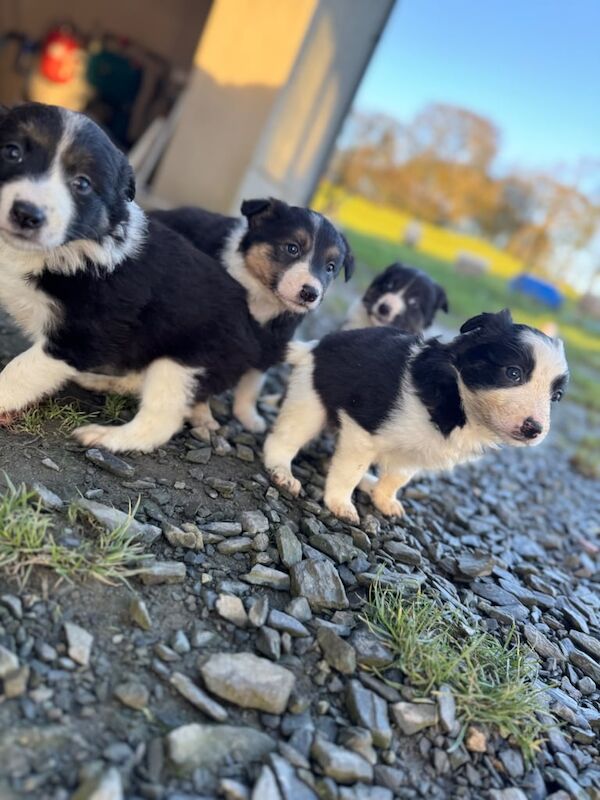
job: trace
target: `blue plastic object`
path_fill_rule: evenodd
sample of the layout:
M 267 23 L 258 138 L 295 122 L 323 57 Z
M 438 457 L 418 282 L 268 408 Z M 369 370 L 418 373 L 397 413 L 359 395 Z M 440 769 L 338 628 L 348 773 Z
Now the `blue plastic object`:
M 564 298 L 560 291 L 553 285 L 539 278 L 529 274 L 524 273 L 515 277 L 509 284 L 510 289 L 532 298 L 552 309 L 557 310 L 563 305 Z

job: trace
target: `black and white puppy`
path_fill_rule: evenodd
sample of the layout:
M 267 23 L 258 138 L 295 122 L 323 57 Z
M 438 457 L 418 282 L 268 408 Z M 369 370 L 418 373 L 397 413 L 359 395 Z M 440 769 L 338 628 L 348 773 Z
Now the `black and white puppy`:
M 326 480 L 324 503 L 336 515 L 355 524 L 359 518 L 351 497 L 357 485 L 369 492 L 376 507 L 385 515 L 402 515 L 403 508 L 395 493 L 421 470 L 444 470 L 481 455 L 485 450 L 505 444 L 519 446 L 539 444 L 549 432 L 551 403 L 560 400 L 569 376 L 562 342 L 526 325 L 513 324 L 509 310 L 494 314 L 484 313 L 465 322 L 460 335 L 447 344 L 403 334 L 390 326 L 332 333 L 319 343 L 291 344 L 289 360 L 294 365 L 285 399 L 272 433 L 265 440 L 264 462 L 276 484 L 297 496 L 302 486 L 292 475 L 291 462 L 299 450 L 330 421 L 339 427 L 337 445 Z M 379 479 L 368 476 L 361 482 L 371 464 L 379 466 Z
M 0 109 L 0 301 L 32 341 L 32 347 L 11 361 L 0 375 L 0 414 L 10 415 L 54 392 L 71 379 L 91 388 L 130 388 L 141 395 L 140 409 L 132 421 L 119 427 L 84 426 L 75 433 L 85 445 L 99 444 L 113 451 L 132 450 L 150 451 L 164 443 L 190 418 L 198 426 L 210 419 L 207 397 L 235 386 L 250 368 L 262 369 L 262 328 L 248 312 L 247 291 L 216 261 L 155 219 L 148 220 L 133 201 L 135 186 L 130 165 L 101 129 L 87 117 L 53 106 L 26 104 L 10 110 Z M 341 248 L 331 257 L 339 271 L 345 254 Z
M 350 279 L 354 268 L 354 261 L 347 241 L 324 216 L 306 208 L 291 206 L 279 200 L 270 198 L 243 201 L 241 208 L 241 217 L 229 217 L 193 207 L 151 212 L 150 217 L 177 231 L 202 251 L 219 260 L 228 271 L 246 290 L 250 314 L 261 327 L 262 361 L 259 369 L 251 369 L 245 373 L 234 391 L 234 414 L 246 428 L 254 432 L 263 432 L 267 427 L 256 406 L 266 369 L 284 360 L 288 344 L 305 314 L 318 308 L 329 286 L 343 267 L 346 282 Z
M 442 310 L 448 313 L 448 300 L 445 290 L 422 271 L 397 262 L 388 267 L 373 280 L 363 296 L 352 306 L 342 327 L 346 330 L 389 325 L 408 333 L 421 333 L 432 324 L 437 311 Z

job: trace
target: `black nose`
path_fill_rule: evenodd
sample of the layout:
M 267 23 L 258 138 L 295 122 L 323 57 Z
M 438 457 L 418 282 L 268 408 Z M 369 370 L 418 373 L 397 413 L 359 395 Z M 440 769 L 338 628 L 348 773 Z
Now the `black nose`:
M 300 296 L 301 300 L 307 303 L 311 303 L 317 300 L 319 296 L 319 292 L 313 285 L 306 284 L 301 287 Z
M 521 427 L 521 432 L 525 438 L 530 439 L 534 439 L 542 432 L 543 428 L 541 424 L 532 418 L 528 416 L 524 421 Z
M 386 303 L 382 303 L 378 308 L 378 313 L 382 316 L 388 316 L 389 312 L 390 312 L 390 308 Z
M 39 228 L 44 223 L 46 218 L 43 210 L 32 203 L 21 200 L 15 200 L 10 211 L 10 216 L 13 222 L 22 229 L 31 230 Z

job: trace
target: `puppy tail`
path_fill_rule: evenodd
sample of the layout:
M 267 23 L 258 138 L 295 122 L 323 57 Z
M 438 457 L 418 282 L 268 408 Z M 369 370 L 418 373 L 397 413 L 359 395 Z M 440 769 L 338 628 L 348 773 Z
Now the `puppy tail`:
M 285 361 L 291 365 L 296 366 L 304 362 L 307 356 L 318 344 L 318 339 L 306 342 L 294 341 L 288 345 L 286 357 Z

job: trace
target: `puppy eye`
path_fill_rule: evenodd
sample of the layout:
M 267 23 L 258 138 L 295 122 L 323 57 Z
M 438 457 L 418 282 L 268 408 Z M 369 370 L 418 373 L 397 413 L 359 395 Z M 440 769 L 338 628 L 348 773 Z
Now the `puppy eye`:
M 8 162 L 14 164 L 23 162 L 23 152 L 21 146 L 15 143 L 9 143 L 4 145 L 3 145 L 0 151 L 3 159 Z
M 413 297 L 414 298 L 409 298 L 407 302 L 409 306 L 415 306 L 417 303 L 417 299 Z
M 89 193 L 92 189 L 92 185 L 90 179 L 83 175 L 78 175 L 71 181 L 71 185 L 76 193 L 84 195 Z
M 331 273 L 335 271 L 336 266 L 335 262 L 330 262 L 326 264 L 326 271 L 327 273 Z
M 521 382 L 522 378 L 522 372 L 520 368 L 516 367 L 508 367 L 506 370 L 506 375 L 512 382 L 517 383 Z
M 286 246 L 287 252 L 292 256 L 297 256 L 299 252 L 299 248 L 297 244 L 293 243 L 288 243 Z
M 563 396 L 563 391 L 561 390 L 557 390 L 552 394 L 551 399 L 552 402 L 560 402 Z

